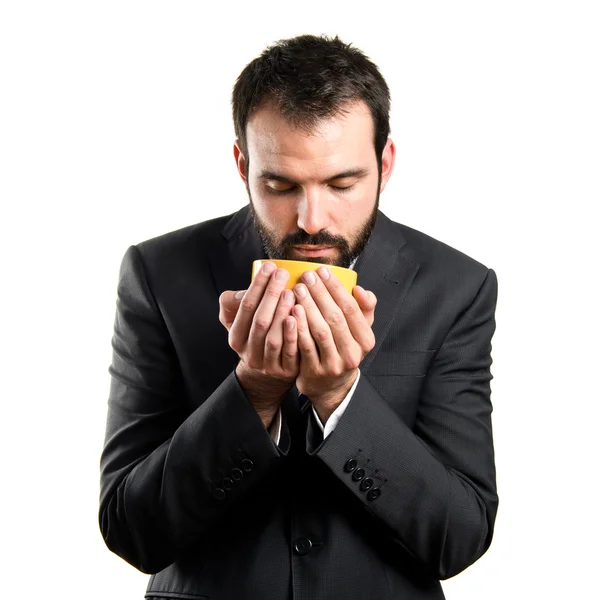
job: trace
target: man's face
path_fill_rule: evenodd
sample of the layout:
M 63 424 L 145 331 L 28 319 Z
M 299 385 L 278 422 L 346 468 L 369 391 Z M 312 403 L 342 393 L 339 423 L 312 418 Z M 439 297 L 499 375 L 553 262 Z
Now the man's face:
M 251 213 L 268 258 L 304 260 L 348 267 L 364 248 L 376 223 L 379 194 L 392 172 L 394 150 L 390 139 L 383 154 L 381 179 L 375 155 L 373 121 L 367 106 L 361 101 L 348 106 L 347 112 L 335 117 L 321 120 L 311 132 L 293 127 L 272 106 L 265 106 L 252 115 L 247 126 L 247 143 L 250 160 L 248 177 L 245 172 L 245 159 L 236 143 L 235 154 L 239 169 L 248 189 Z

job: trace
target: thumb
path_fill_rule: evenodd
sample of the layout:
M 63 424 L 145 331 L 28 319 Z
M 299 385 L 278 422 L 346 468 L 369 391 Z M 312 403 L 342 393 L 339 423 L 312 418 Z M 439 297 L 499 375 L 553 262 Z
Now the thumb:
M 374 322 L 374 311 L 377 303 L 377 299 L 374 293 L 366 290 L 360 286 L 354 286 L 353 294 L 369 326 L 372 326 Z
M 247 290 L 235 291 L 228 291 L 223 292 L 219 298 L 220 311 L 219 312 L 219 321 L 229 330 L 238 312 L 241 300 Z
M 354 286 L 353 292 L 354 296 L 364 313 L 366 311 L 372 311 L 376 307 L 377 299 L 374 293 L 366 290 L 360 286 Z

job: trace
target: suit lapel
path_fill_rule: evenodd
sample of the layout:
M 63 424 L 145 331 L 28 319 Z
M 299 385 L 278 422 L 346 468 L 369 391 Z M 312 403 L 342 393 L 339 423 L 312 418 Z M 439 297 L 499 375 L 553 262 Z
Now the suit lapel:
M 355 268 L 358 274 L 358 284 L 374 293 L 377 298 L 373 328 L 376 344 L 372 351 L 363 359 L 360 366 L 361 372 L 366 373 L 374 360 L 407 293 L 420 267 L 400 230 L 399 226 L 379 211 L 374 230 L 368 243 L 358 260 Z
M 252 264 L 254 260 L 266 258 L 260 239 L 253 225 L 248 205 L 247 205 L 232 216 L 221 232 L 224 244 L 216 246 L 210 257 L 210 262 L 219 295 L 225 290 L 243 290 L 249 287 L 251 280 Z

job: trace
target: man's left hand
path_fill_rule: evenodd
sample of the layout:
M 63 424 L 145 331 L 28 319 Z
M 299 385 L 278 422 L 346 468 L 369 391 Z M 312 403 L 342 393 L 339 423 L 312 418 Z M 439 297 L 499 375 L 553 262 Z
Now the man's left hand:
M 326 266 L 303 274 L 302 282 L 293 287 L 297 302 L 292 311 L 298 326 L 298 345 L 300 353 L 300 371 L 296 381 L 297 389 L 310 399 L 322 422 L 325 423 L 331 414 L 344 399 L 358 376 L 358 365 L 375 344 L 375 337 L 371 328 L 377 299 L 374 294 L 356 286 L 352 296 L 344 287 L 336 276 Z

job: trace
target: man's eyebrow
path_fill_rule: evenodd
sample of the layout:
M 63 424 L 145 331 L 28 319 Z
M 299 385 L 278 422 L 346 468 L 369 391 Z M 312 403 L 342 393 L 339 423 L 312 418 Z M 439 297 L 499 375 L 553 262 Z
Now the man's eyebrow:
M 364 168 L 358 168 L 354 169 L 350 169 L 336 174 L 328 178 L 325 182 L 329 182 L 335 180 L 353 177 L 361 178 L 368 174 L 369 170 Z M 298 182 L 272 171 L 264 170 L 259 175 L 259 179 L 282 182 L 296 185 Z
M 358 168 L 354 169 L 351 169 L 337 174 L 330 178 L 326 181 L 331 181 L 339 179 L 349 178 L 354 177 L 359 178 L 363 177 L 368 174 L 369 170 L 364 168 Z
M 296 182 L 290 179 L 271 171 L 267 170 L 263 170 L 259 175 L 259 179 L 265 180 L 269 180 L 278 181 L 285 183 L 296 184 Z

